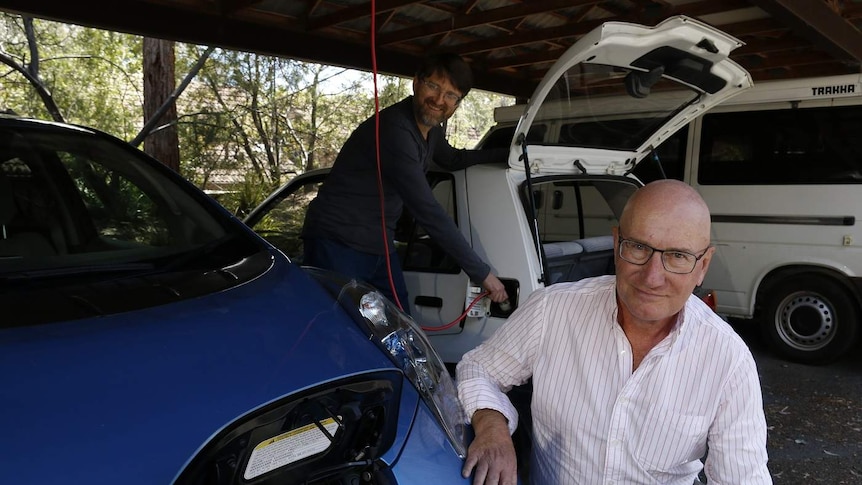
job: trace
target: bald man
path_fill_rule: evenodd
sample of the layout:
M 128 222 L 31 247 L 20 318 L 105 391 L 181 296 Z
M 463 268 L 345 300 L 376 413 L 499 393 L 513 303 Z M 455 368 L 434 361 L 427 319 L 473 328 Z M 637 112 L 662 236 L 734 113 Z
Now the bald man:
M 705 277 L 714 249 L 710 244 L 710 213 L 704 201 L 692 187 L 675 180 L 660 180 L 640 188 L 627 202 L 618 227 L 614 228 L 616 274 L 557 284 L 535 292 L 488 341 L 466 354 L 457 367 L 458 392 L 475 432 L 463 469 L 464 477 L 473 476 L 473 484 L 515 485 L 519 476 L 512 436 L 519 418 L 505 392 L 532 379 L 533 440 L 529 474 L 531 484 L 692 484 L 703 469 L 710 484 L 772 484 L 767 465 L 766 428 L 759 377 L 751 351 L 731 327 L 692 293 Z

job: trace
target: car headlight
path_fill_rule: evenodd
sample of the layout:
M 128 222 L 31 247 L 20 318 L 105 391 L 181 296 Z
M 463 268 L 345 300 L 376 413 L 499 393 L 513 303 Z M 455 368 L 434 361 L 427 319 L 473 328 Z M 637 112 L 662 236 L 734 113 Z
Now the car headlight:
M 331 290 L 340 285 L 336 298 L 366 331 L 369 335 L 390 357 L 417 389 L 421 397 L 439 420 L 459 456 L 466 457 L 466 417 L 457 395 L 455 384 L 438 354 L 432 347 L 427 337 L 416 322 L 370 285 L 354 280 L 346 281 L 336 274 L 314 268 L 305 269 Z

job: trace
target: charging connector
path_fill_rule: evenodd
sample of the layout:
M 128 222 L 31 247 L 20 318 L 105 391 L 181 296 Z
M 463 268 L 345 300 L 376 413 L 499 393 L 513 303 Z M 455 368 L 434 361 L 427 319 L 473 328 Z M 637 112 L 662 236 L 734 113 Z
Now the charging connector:
M 490 307 L 491 301 L 484 289 L 480 285 L 476 285 L 472 283 L 467 286 L 467 290 L 465 304 L 466 316 L 469 317 L 480 318 L 490 315 Z M 478 301 L 474 302 L 478 297 Z

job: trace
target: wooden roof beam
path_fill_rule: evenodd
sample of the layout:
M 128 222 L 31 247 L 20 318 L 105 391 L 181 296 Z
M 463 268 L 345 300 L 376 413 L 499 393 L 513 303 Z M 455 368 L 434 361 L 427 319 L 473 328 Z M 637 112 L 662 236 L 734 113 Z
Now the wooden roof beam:
M 862 33 L 838 13 L 821 0 L 750 0 L 756 5 L 784 24 L 788 26 L 799 36 L 810 40 L 814 45 L 840 59 L 845 59 L 857 65 L 862 61 Z
M 220 12 L 224 14 L 232 14 L 245 9 L 254 5 L 260 3 L 261 0 L 217 0 L 217 4 Z
M 371 6 L 370 2 L 348 7 L 336 12 L 324 15 L 309 18 L 307 24 L 308 30 L 313 31 L 336 25 L 345 22 L 371 16 Z M 376 14 L 383 14 L 402 7 L 417 3 L 421 3 L 421 0 L 382 0 L 375 3 L 376 10 Z
M 569 8 L 598 3 L 599 0 L 548 0 L 540 2 L 536 1 L 502 7 L 484 11 L 479 11 L 464 15 L 457 15 L 445 20 L 429 23 L 416 27 L 405 28 L 395 32 L 378 35 L 378 44 L 383 45 L 401 42 L 434 35 L 445 32 L 520 18 L 535 14 L 545 13 L 564 8 Z

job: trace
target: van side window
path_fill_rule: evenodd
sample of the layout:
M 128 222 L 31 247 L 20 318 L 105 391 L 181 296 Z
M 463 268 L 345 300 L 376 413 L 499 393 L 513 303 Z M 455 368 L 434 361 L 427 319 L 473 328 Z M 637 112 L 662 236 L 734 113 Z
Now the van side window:
M 704 116 L 698 171 L 698 184 L 705 185 L 761 184 L 770 185 L 793 184 L 858 184 L 862 182 L 862 106 L 792 109 L 708 114 Z
M 621 211 L 625 202 L 634 190 L 632 185 L 612 179 L 604 180 L 572 179 L 563 176 L 542 178 L 532 183 L 534 200 L 541 200 L 542 204 L 536 204 L 536 216 L 541 243 L 569 241 L 587 237 L 610 235 L 613 227 L 618 224 L 617 216 Z
M 532 183 L 532 193 L 534 200 L 541 200 L 542 204 L 536 204 L 536 228 L 545 257 L 547 284 L 567 281 L 576 281 L 582 278 L 614 273 L 612 228 L 618 224 L 618 217 L 625 203 L 636 188 L 631 182 L 613 178 L 574 178 L 559 177 L 541 177 Z M 521 188 L 522 201 L 528 206 L 527 188 L 525 183 Z
M 401 217 L 396 223 L 395 238 L 396 250 L 400 257 L 403 270 L 410 271 L 445 273 L 456 274 L 462 271 L 460 267 L 427 233 L 415 220 L 405 205 Z M 458 224 L 454 190 L 454 177 L 448 173 L 430 171 L 427 175 L 428 180 L 435 198 L 446 211 L 453 221 Z
M 645 184 L 655 180 L 666 178 L 684 181 L 685 161 L 689 129 L 688 124 L 658 146 L 657 151 L 659 167 L 654 159 L 650 156 L 638 163 L 632 173 Z

